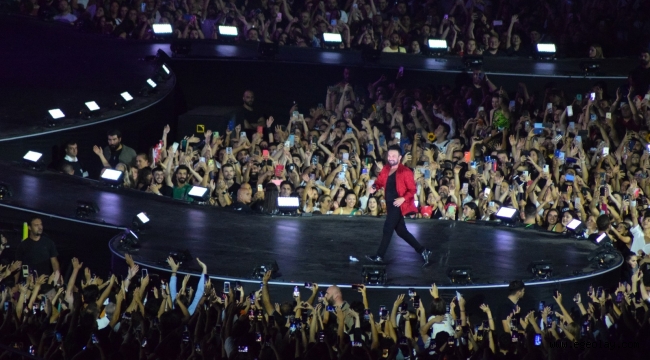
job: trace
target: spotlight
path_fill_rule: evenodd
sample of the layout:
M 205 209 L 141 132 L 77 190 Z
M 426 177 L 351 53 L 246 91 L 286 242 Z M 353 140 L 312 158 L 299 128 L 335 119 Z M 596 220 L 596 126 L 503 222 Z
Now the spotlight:
M 481 69 L 483 65 L 483 56 L 481 55 L 464 55 L 462 59 L 463 62 L 466 67 L 467 68 L 473 70 L 481 70 Z
M 324 47 L 330 49 L 335 49 L 339 48 L 341 43 L 342 43 L 342 38 L 341 34 L 335 33 L 323 33 L 323 37 Z
M 272 43 L 260 42 L 258 46 L 258 53 L 260 58 L 262 59 L 269 60 L 273 60 L 278 52 L 278 44 L 276 43 Z
M 457 267 L 450 267 L 447 271 L 447 275 L 450 281 L 455 284 L 472 284 L 471 276 L 472 277 L 472 266 L 459 266 Z
M 584 75 L 593 75 L 598 71 L 600 67 L 600 63 L 596 61 L 585 61 L 578 64 L 580 65 L 580 69 L 586 74 Z
M 48 110 L 50 116 L 47 119 L 47 124 L 49 127 L 53 127 L 61 124 L 64 118 L 65 118 L 65 115 L 59 108 L 55 109 Z
M 150 220 L 150 219 L 146 213 L 142 212 L 134 216 L 132 220 L 132 228 L 133 228 L 135 232 L 140 232 L 146 228 L 146 224 L 148 224 Z
M 136 233 L 135 233 L 129 229 L 126 229 L 121 238 L 119 248 L 122 250 L 138 251 L 137 250 L 139 247 L 139 239 Z
M 124 110 L 127 106 L 133 99 L 133 96 L 128 92 L 122 92 L 118 98 L 116 100 L 114 106 L 120 110 Z
M 102 173 L 100 177 L 102 181 L 103 182 L 108 185 L 112 187 L 121 187 L 123 184 L 123 178 L 124 174 L 120 171 L 112 169 L 105 169 Z
M 386 283 L 387 279 L 386 266 L 384 265 L 364 265 L 362 268 L 362 283 L 370 285 L 382 285 Z
M 81 118 L 85 119 L 89 119 L 94 115 L 98 114 L 100 109 L 99 105 L 94 101 L 90 101 L 85 103 L 86 108 L 81 110 L 80 113 Z
M 33 169 L 37 170 L 41 169 L 42 165 L 42 155 L 44 154 L 34 151 L 28 151 L 23 157 L 23 163 L 27 165 L 29 167 Z
M 167 81 L 171 76 L 171 72 L 168 66 L 164 63 L 163 62 L 156 72 L 155 77 L 155 82 L 159 83 Z
M 4 183 L 0 183 L 0 201 L 5 200 L 11 197 L 12 196 L 12 192 L 11 188 L 8 184 Z
M 428 54 L 431 56 L 439 56 L 443 55 L 448 52 L 448 45 L 446 40 L 437 39 L 433 39 L 431 38 L 429 39 L 428 40 L 428 50 L 429 48 Z
M 577 237 L 584 237 L 584 233 L 586 229 L 586 227 L 583 222 L 579 221 L 581 220 L 574 219 L 568 224 L 567 225 L 568 233 Z
M 602 247 L 592 252 L 588 258 L 591 264 L 591 268 L 596 269 L 608 268 L 615 264 L 617 259 L 617 251 L 612 247 Z
M 543 60 L 554 60 L 555 58 L 556 52 L 556 48 L 555 44 L 551 43 L 538 43 L 537 45 L 537 49 L 538 59 Z
M 219 27 L 218 25 L 218 40 L 221 42 L 227 42 L 225 43 L 233 42 L 238 35 L 238 31 L 237 27 L 233 26 L 220 25 Z
M 197 186 L 192 186 L 189 192 L 188 191 L 188 196 L 198 203 L 201 204 L 205 204 L 208 200 L 210 197 L 210 192 L 208 188 Z
M 75 214 L 75 217 L 83 219 L 87 219 L 91 217 L 91 215 L 97 214 L 100 210 L 95 202 L 77 200 L 77 206 Z
M 517 219 L 518 210 L 510 207 L 501 207 L 497 213 L 496 212 L 496 217 L 502 221 L 503 223 L 512 225 Z
M 295 213 L 299 208 L 299 197 L 277 197 L 277 205 L 280 212 L 285 215 L 289 215 Z
M 264 264 L 257 266 L 253 269 L 252 278 L 257 279 L 262 279 L 264 276 L 266 272 L 271 271 L 271 278 L 273 279 L 278 277 L 282 275 L 279 272 L 279 267 L 277 263 L 277 261 L 273 261 L 272 263 Z
M 528 270 L 534 275 L 536 279 L 547 279 L 553 275 L 553 267 L 551 262 L 547 261 L 536 261 L 538 262 L 533 262 L 528 265 Z
M 146 80 L 147 85 L 144 86 L 140 91 L 140 95 L 144 96 L 148 96 L 150 94 L 156 93 L 158 84 L 153 80 L 150 78 Z
M 171 24 L 154 24 L 152 25 L 153 31 L 156 37 L 165 38 L 171 38 L 171 37 L 173 33 L 173 29 Z

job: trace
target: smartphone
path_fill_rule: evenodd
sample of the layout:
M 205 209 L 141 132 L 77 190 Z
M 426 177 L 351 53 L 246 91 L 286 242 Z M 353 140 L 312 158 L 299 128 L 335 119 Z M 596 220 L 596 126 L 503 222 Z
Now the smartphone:
M 332 19 L 330 23 L 331 23 L 332 26 L 336 26 L 337 25 L 337 21 L 336 19 Z
M 401 134 L 400 132 L 396 132 L 395 135 L 395 139 L 400 140 L 401 138 Z
M 468 192 L 468 183 L 463 183 L 461 192 L 467 194 Z
M 547 103 L 546 109 L 549 110 L 551 110 L 553 105 L 552 103 Z
M 232 147 L 226 147 L 226 154 L 230 155 L 231 153 L 232 155 Z
M 268 159 L 269 155 L 269 150 L 266 150 L 266 149 L 262 151 L 262 155 L 264 159 Z
M 484 189 L 484 194 L 486 197 L 490 195 L 491 190 L 489 187 Z M 468 184 L 466 183 L 465 183 L 464 186 Z
M 609 147 L 603 147 L 603 156 L 605 156 L 609 155 Z
M 141 271 L 141 278 L 146 278 L 148 275 L 148 270 L 145 268 L 144 267 Z
M 178 142 L 175 142 L 172 144 L 172 148 L 174 153 L 178 150 L 179 144 Z
M 22 272 L 23 278 L 27 279 L 28 278 L 30 274 L 29 270 L 29 266 L 27 265 L 22 265 Z
M 544 165 L 543 172 L 548 173 L 549 171 L 549 165 Z
M 342 156 L 342 160 L 345 161 L 349 160 L 349 153 L 343 153 Z M 346 165 L 348 164 L 344 164 L 342 165 Z
M 289 137 L 289 141 L 288 139 L 289 145 L 288 147 L 293 147 L 295 144 L 295 136 L 294 134 L 290 134 Z M 286 141 L 285 144 L 286 146 Z
M 540 334 L 535 334 L 534 339 L 534 346 L 536 346 L 537 347 L 542 345 L 542 335 Z
M 572 106 L 569 106 L 566 108 L 567 112 L 567 116 L 572 117 L 573 115 L 573 111 Z M 569 126 L 572 128 L 575 126 Z
M 603 287 L 601 287 L 599 286 L 596 291 L 596 296 L 597 298 L 601 298 L 603 293 Z
M 515 101 L 513 100 L 512 99 L 509 103 L 509 109 L 514 109 L 515 107 Z
M 493 22 L 493 26 L 501 26 L 503 25 L 503 21 L 501 20 L 494 20 Z
M 469 163 L 471 158 L 471 153 L 469 151 L 465 151 L 467 152 L 464 152 L 464 161 L 467 163 Z
M 370 309 L 364 309 L 364 320 L 370 320 Z
M 257 191 L 259 192 L 263 192 L 264 188 L 263 190 L 263 186 L 262 184 L 258 184 L 257 187 Z
M 565 174 L 565 179 L 567 182 L 571 181 L 569 182 L 574 182 L 574 175 L 568 174 L 566 176 Z
M 299 287 L 298 286 L 294 286 L 293 295 L 295 297 L 299 297 L 300 295 Z
M 223 288 L 223 292 L 224 294 L 228 294 L 229 293 L 231 289 L 230 286 L 230 282 L 226 281 L 227 282 L 224 282 Z
M 276 164 L 275 171 L 275 176 L 277 177 L 281 177 L 284 169 L 284 165 L 279 165 L 281 164 L 277 165 Z
M 593 102 L 596 98 L 596 94 L 595 92 L 591 92 L 590 95 L 591 102 L 592 100 Z
M 282 22 L 282 13 L 278 12 L 276 18 L 276 22 Z
M 539 302 L 538 311 L 540 311 L 540 312 L 544 310 L 545 306 L 545 301 L 541 301 Z
M 228 130 L 230 131 L 234 131 L 235 127 L 235 121 L 236 120 L 232 119 L 228 122 Z
M 418 309 L 420 305 L 420 297 L 416 295 L 417 296 L 414 296 L 412 300 L 413 300 L 413 307 L 416 309 Z

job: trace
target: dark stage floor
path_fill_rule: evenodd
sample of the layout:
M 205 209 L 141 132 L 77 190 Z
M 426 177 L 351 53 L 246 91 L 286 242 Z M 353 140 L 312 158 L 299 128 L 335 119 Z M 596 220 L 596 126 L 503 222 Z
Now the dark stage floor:
M 170 81 L 158 94 L 145 98 L 135 96 L 145 85 L 146 79 L 153 76 L 154 63 L 142 60 L 147 56 L 155 55 L 160 46 L 118 40 L 93 34 L 83 34 L 64 24 L 56 23 L 46 23 L 30 18 L 0 14 L 0 32 L 7 36 L 0 36 L 0 48 L 2 52 L 0 59 L 0 119 L 0 141 L 62 130 L 61 126 L 54 128 L 46 127 L 47 109 L 59 108 L 69 117 L 76 118 L 87 101 L 96 101 L 101 108 L 107 108 L 122 92 L 129 91 L 135 98 L 126 112 L 116 111 L 103 114 L 89 121 L 64 120 L 65 127 L 87 125 L 138 110 L 144 109 L 163 98 L 173 87 L 174 81 Z
M 110 189 L 97 183 L 46 172 L 41 173 L 3 164 L 0 168 L 1 180 L 13 186 L 13 198 L 0 204 L 0 206 L 34 210 L 64 217 L 73 217 L 77 200 L 95 201 L 100 209 L 98 218 L 108 224 L 128 226 L 135 214 L 145 211 L 151 219 L 151 228 L 142 235 L 142 247 L 135 255 L 135 260 L 146 266 L 166 268 L 159 263 L 172 251 L 188 249 L 193 257 L 199 257 L 207 264 L 211 277 L 250 279 L 254 267 L 276 260 L 283 276 L 277 280 L 286 283 L 310 282 L 348 284 L 360 282 L 364 255 L 375 251 L 380 238 L 383 221 L 379 219 L 317 216 L 304 218 L 249 216 L 213 208 L 186 204 L 135 191 Z M 434 252 L 433 265 L 421 269 L 421 260 L 411 248 L 395 236 L 387 257 L 388 282 L 394 286 L 428 286 L 432 283 L 449 284 L 445 271 L 451 266 L 469 265 L 473 267 L 474 283 L 481 287 L 500 286 L 513 279 L 531 279 L 526 267 L 533 261 L 548 260 L 553 263 L 555 274 L 553 281 L 571 278 L 576 272 L 591 276 L 587 255 L 596 247 L 588 242 L 555 237 L 548 234 L 474 224 L 429 220 L 407 221 L 411 232 Z M 358 258 L 362 262 L 349 262 L 349 255 Z M 189 273 L 198 269 L 188 268 Z

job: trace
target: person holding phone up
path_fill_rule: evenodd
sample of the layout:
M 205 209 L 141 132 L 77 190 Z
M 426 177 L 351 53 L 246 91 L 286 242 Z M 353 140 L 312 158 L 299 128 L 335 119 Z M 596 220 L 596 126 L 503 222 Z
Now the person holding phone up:
M 389 166 L 384 166 L 373 186 L 369 187 L 369 193 L 372 194 L 378 189 L 384 189 L 387 206 L 387 215 L 383 230 L 383 237 L 376 255 L 367 255 L 366 258 L 373 262 L 380 263 L 382 262 L 391 240 L 392 235 L 394 231 L 420 254 L 424 261 L 424 266 L 428 266 L 431 251 L 423 247 L 408 230 L 405 225 L 404 216 L 417 213 L 417 209 L 414 204 L 414 197 L 416 193 L 416 187 L 412 171 L 401 163 L 401 148 L 397 145 L 393 145 L 389 147 L 387 154 L 387 161 Z

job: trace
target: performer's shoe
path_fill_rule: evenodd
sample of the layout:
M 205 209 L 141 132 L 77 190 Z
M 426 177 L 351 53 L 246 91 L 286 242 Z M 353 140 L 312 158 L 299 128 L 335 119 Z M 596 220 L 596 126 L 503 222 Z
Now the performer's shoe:
M 430 250 L 426 249 L 425 248 L 421 254 L 421 255 L 424 261 L 424 264 L 421 266 L 424 267 L 430 265 L 430 257 L 432 253 Z
M 377 263 L 382 263 L 385 261 L 378 255 L 366 255 L 365 257 L 372 262 Z

